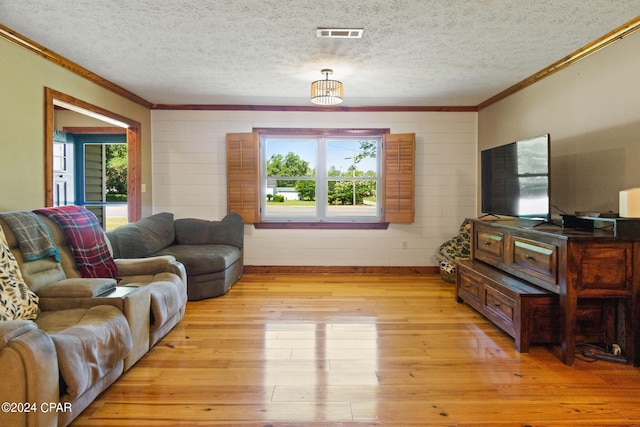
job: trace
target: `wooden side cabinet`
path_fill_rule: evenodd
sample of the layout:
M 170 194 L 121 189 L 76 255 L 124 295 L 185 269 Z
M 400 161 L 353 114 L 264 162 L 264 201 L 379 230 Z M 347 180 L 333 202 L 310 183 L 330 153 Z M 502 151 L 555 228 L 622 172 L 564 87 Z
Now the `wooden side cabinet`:
M 529 343 L 556 342 L 561 343 L 563 363 L 573 364 L 577 344 L 581 342 L 609 346 L 619 344 L 629 363 L 640 366 L 639 335 L 638 327 L 640 311 L 638 295 L 640 288 L 640 239 L 618 237 L 601 230 L 576 230 L 547 225 L 535 227 L 516 220 L 485 221 L 472 219 L 471 261 L 458 263 L 456 298 L 469 304 L 514 338 L 518 351 L 527 351 Z
M 457 276 L 456 297 L 459 302 L 465 302 L 477 310 L 510 336 L 514 338 L 516 350 L 525 353 L 529 351 L 530 344 L 555 343 L 559 341 L 559 330 L 555 325 L 560 313 L 557 295 L 514 278 L 482 262 L 470 260 L 457 262 L 456 272 Z

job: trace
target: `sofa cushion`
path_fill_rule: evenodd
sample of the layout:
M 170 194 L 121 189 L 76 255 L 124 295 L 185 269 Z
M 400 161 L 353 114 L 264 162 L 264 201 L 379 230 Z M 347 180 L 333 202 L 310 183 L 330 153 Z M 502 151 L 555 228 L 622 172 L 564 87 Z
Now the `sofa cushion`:
M 147 257 L 152 255 L 164 248 L 172 244 L 175 239 L 174 218 L 174 214 L 165 212 L 144 218 L 134 223 L 126 224 L 108 233 L 109 237 L 115 236 L 111 243 L 118 246 L 118 256 L 121 258 L 128 258 Z
M 236 247 L 228 245 L 173 245 L 158 252 L 158 255 L 172 255 L 180 262 L 184 265 L 188 275 L 197 275 L 223 271 L 238 261 L 241 257 L 241 251 Z
M 178 219 L 175 222 L 176 244 L 186 245 L 221 244 L 235 246 L 239 248 L 243 248 L 244 230 L 244 224 L 241 217 L 237 214 L 231 213 L 225 216 L 221 221 L 214 221 L 190 218 Z
M 60 391 L 61 395 L 68 394 L 68 400 L 73 401 L 89 389 L 106 375 L 121 361 L 129 354 L 132 348 L 132 339 L 127 321 L 122 312 L 113 306 L 102 305 L 86 309 L 74 309 L 42 312 L 36 321 L 38 327 L 50 335 L 54 343 L 58 357 L 58 363 L 62 382 Z
M 35 293 L 31 291 L 25 283 L 16 260 L 9 248 L 3 229 L 0 226 L 0 320 L 32 320 L 36 318 L 38 314 L 38 297 Z

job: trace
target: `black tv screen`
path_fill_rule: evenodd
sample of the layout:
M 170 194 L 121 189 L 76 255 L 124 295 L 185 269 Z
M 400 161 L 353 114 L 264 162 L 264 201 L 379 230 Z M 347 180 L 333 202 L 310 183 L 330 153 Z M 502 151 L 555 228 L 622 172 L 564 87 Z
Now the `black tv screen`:
M 540 136 L 511 143 L 481 151 L 481 205 L 483 213 L 488 214 L 537 219 L 551 221 L 550 204 L 550 185 L 549 181 L 550 161 L 550 137 L 548 133 Z

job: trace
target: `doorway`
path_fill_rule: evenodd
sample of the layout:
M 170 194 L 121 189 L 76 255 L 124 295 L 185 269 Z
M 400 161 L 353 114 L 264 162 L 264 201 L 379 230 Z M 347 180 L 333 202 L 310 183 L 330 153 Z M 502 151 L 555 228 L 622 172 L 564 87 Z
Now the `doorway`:
M 139 122 L 114 113 L 49 88 L 45 88 L 45 206 L 54 206 L 54 200 L 62 191 L 64 187 L 54 183 L 54 162 L 60 162 L 59 153 L 54 152 L 55 108 L 61 108 L 66 109 L 107 122 L 119 128 L 119 132 L 124 133 L 127 149 L 127 203 L 126 214 L 128 222 L 137 221 L 141 216 L 141 143 L 140 134 L 141 126 Z M 67 128 L 68 132 L 79 131 L 75 128 Z M 112 126 L 104 129 L 114 129 Z M 68 186 L 65 191 L 69 191 Z
M 53 206 L 72 205 L 84 206 L 95 214 L 104 229 L 108 231 L 128 222 L 128 182 L 127 178 L 128 170 L 126 135 L 123 129 L 116 127 L 109 128 L 77 127 L 63 127 L 63 131 L 54 130 L 54 143 Z M 65 116 L 62 121 L 72 119 L 77 113 L 65 111 Z M 62 113 L 58 111 L 58 117 Z

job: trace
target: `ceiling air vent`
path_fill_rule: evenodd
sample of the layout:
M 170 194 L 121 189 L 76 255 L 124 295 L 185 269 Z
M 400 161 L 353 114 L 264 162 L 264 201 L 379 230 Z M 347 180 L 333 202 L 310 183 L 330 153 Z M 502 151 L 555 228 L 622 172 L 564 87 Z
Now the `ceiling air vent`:
M 317 27 L 317 38 L 362 38 L 363 33 L 363 29 L 341 28 L 323 28 Z

